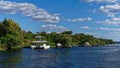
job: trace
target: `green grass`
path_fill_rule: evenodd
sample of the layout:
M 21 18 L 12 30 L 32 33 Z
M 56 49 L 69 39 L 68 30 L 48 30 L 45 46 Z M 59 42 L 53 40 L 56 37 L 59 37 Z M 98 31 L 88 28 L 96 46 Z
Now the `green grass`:
M 8 49 L 5 48 L 0 48 L 0 51 L 4 51 Z

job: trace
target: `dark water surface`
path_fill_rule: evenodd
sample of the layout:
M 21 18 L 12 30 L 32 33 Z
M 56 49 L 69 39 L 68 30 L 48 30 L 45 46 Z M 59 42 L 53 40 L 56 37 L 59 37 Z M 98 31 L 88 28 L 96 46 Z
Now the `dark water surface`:
M 65 48 L 54 48 L 46 50 L 33 50 L 29 48 L 25 48 L 17 50 L 3 51 L 0 52 L 0 68 L 120 68 L 120 45 L 118 44 L 114 44 L 114 45 L 99 47 L 81 47 Z

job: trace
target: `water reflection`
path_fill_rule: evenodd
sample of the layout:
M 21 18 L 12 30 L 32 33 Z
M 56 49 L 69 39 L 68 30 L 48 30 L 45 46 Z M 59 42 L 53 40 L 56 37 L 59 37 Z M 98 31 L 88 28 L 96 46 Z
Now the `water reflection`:
M 10 50 L 8 51 L 4 51 L 0 52 L 0 68 L 16 68 L 17 65 L 19 65 L 21 58 L 21 50 Z

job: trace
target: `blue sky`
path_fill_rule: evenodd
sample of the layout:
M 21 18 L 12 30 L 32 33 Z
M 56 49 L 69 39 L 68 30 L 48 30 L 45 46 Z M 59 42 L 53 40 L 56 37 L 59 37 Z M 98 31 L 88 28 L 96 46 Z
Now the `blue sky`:
M 120 38 L 120 4 L 119 0 L 0 0 L 0 21 L 3 21 L 5 17 L 6 18 L 9 18 L 14 20 L 19 23 L 19 24 L 22 29 L 27 31 L 38 32 L 42 30 L 46 31 L 47 32 L 54 32 L 52 31 L 59 32 L 66 31 L 68 30 L 73 31 L 74 35 L 76 33 L 82 33 L 94 35 L 94 36 L 99 37 L 110 39 L 112 39 L 116 41 L 120 41 L 119 36 Z

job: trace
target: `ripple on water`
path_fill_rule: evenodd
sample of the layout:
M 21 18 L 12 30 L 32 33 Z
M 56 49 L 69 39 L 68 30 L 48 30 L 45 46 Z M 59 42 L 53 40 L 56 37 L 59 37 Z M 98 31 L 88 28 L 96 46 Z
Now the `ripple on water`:
M 112 45 L 112 46 L 95 47 L 81 47 L 65 48 L 54 48 L 47 50 L 33 50 L 28 48 L 20 49 L 22 50 L 10 51 L 0 52 L 0 68 L 120 68 L 120 47 L 118 46 L 116 46 L 116 47 Z

